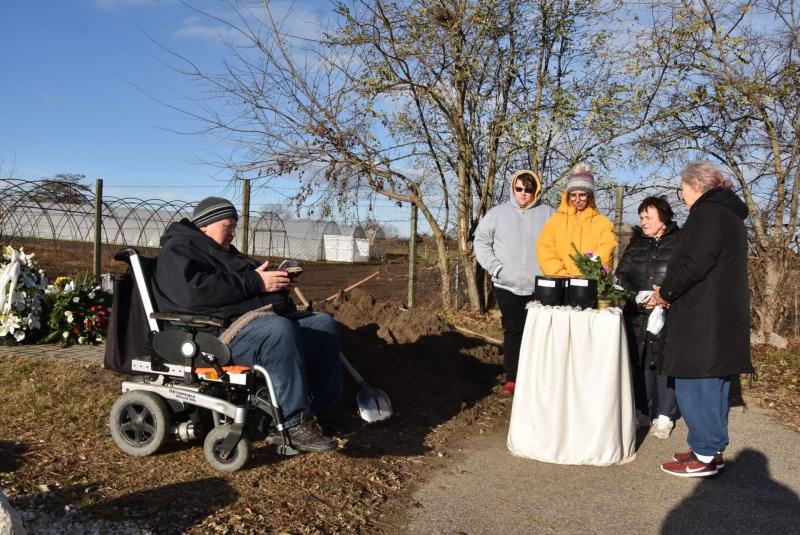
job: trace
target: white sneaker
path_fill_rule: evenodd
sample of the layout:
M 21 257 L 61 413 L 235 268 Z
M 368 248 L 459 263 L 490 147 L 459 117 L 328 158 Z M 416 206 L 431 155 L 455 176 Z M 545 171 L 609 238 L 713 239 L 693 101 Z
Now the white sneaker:
M 651 428 L 650 434 L 660 439 L 668 439 L 674 427 L 674 422 L 666 416 L 661 415 L 656 419 L 654 420 Z

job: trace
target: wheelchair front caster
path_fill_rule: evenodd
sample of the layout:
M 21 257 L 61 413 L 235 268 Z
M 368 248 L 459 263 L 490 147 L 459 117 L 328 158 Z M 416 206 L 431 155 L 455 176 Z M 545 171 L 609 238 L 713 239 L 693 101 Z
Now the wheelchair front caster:
M 234 472 L 242 468 L 249 458 L 251 450 L 251 446 L 248 438 L 243 434 L 234 448 L 226 458 L 222 458 L 222 445 L 224 441 L 231 429 L 231 425 L 221 425 L 212 429 L 205 438 L 204 445 L 204 451 L 206 459 L 211 466 L 220 471 L 229 472 Z
M 116 400 L 112 407 L 109 422 L 110 433 L 117 445 L 125 452 L 130 455 L 140 457 L 151 455 L 161 448 L 167 438 L 170 422 L 170 416 L 165 401 L 157 395 L 151 392 L 134 390 L 125 393 Z

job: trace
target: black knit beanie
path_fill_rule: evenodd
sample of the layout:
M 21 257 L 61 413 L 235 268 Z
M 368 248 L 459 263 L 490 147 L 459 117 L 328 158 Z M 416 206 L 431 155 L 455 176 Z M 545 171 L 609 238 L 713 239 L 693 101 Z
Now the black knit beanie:
M 207 197 L 199 202 L 195 208 L 192 215 L 192 221 L 196 226 L 201 228 L 222 220 L 230 218 L 238 220 L 238 214 L 236 209 L 231 202 L 226 199 L 218 197 Z

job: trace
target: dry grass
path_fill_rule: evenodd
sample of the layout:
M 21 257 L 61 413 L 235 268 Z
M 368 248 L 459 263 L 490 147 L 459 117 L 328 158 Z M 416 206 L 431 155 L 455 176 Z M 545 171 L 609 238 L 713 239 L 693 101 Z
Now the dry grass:
M 392 533 L 396 528 L 379 520 L 385 502 L 403 496 L 413 484 L 457 451 L 462 439 L 503 420 L 508 410 L 507 402 L 491 395 L 435 429 L 416 429 L 401 420 L 363 429 L 342 438 L 343 447 L 339 451 L 284 458 L 276 455 L 273 448 L 257 441 L 254 454 L 245 469 L 232 475 L 215 472 L 205 461 L 200 443 L 170 443 L 155 456 L 138 459 L 124 455 L 104 431 L 110 407 L 118 395 L 121 377 L 98 366 L 59 360 L 0 357 L 0 406 L 4 407 L 0 440 L 0 484 L 16 508 L 58 511 L 69 505 L 88 515 L 117 519 L 127 518 L 160 533 Z M 425 433 L 423 450 L 412 443 Z
M 747 400 L 767 409 L 777 421 L 795 430 L 800 431 L 800 339 L 794 339 L 787 349 L 777 349 L 769 346 L 763 345 L 753 347 L 753 362 L 756 372 L 753 382 L 743 378 L 742 393 Z

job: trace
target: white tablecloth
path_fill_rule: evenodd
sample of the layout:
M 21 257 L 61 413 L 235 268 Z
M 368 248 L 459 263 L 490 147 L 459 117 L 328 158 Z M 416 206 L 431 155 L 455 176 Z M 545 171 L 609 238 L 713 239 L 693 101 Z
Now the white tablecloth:
M 615 308 L 601 311 L 544 306 L 537 303 L 529 303 L 522 343 L 507 446 L 514 455 L 551 463 L 585 465 L 607 465 L 630 461 L 635 457 L 636 423 L 628 350 L 621 311 Z

